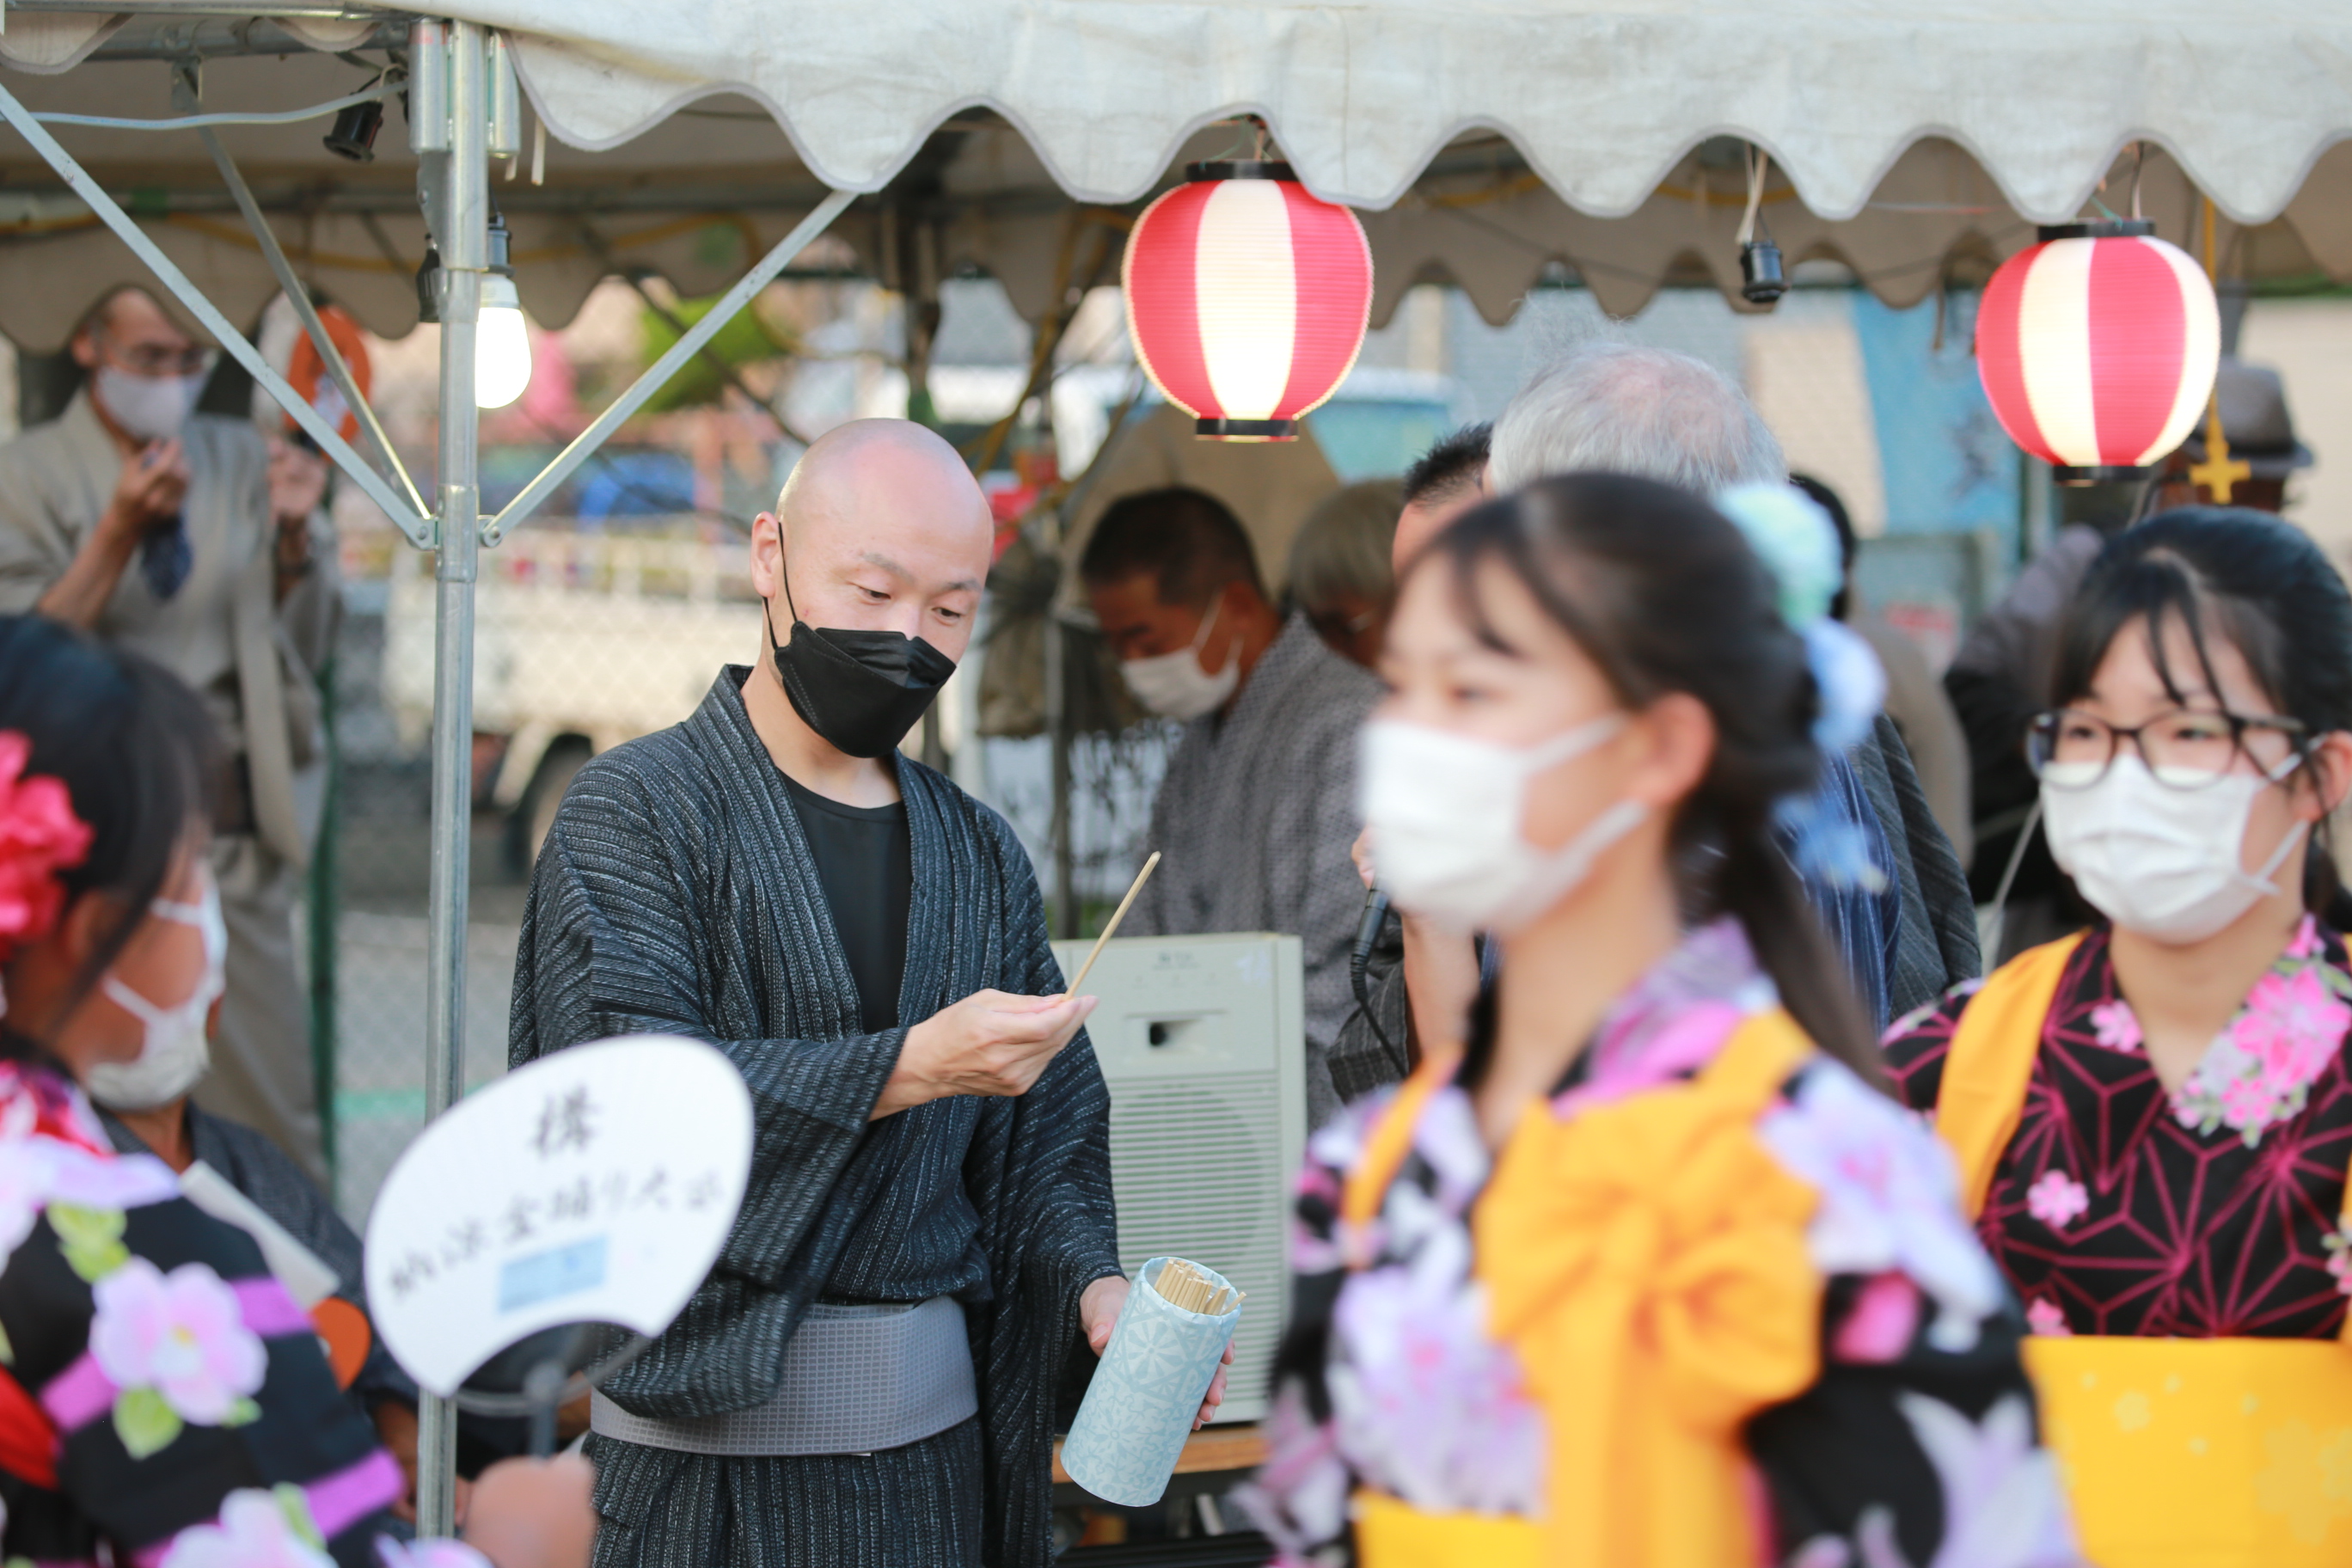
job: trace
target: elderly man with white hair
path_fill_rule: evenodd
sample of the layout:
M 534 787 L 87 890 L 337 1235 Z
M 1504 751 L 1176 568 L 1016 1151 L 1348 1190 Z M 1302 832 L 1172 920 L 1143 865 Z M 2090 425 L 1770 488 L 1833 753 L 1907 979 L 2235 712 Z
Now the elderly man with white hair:
M 1595 470 L 1641 475 L 1707 495 L 1742 483 L 1788 483 L 1790 474 L 1779 443 L 1738 385 L 1712 366 L 1685 353 L 1621 343 L 1585 346 L 1546 368 L 1517 394 L 1492 429 L 1484 488 L 1488 494 L 1505 494 L 1545 475 Z M 1820 787 L 1828 808 L 1859 825 L 1887 884 L 1879 893 L 1807 880 L 1808 890 L 1843 957 L 1866 1009 L 1880 1026 L 1979 972 L 1972 905 L 1960 865 L 1931 813 L 1901 737 L 1882 716 L 1871 739 L 1831 763 Z M 1479 984 L 1479 960 L 1469 945 L 1406 921 L 1406 957 L 1370 999 L 1370 1010 L 1400 1034 L 1409 1012 L 1418 1035 L 1432 1016 L 1458 1016 Z M 1336 1053 L 1352 1063 L 1370 1055 L 1349 1031 Z
M 1708 495 L 1741 483 L 1788 483 L 1790 474 L 1781 447 L 1744 392 L 1722 372 L 1685 353 L 1622 343 L 1591 344 L 1549 367 L 1518 394 L 1494 427 L 1486 481 L 1490 493 L 1505 493 L 1546 474 L 1597 469 L 1638 474 Z M 1882 715 L 1872 737 L 1827 771 L 1823 795 L 1860 818 L 1889 884 L 1885 898 L 1809 883 L 1809 889 L 1846 958 L 1861 997 L 1881 1026 L 1980 972 L 1972 904 L 1958 859 L 1931 813 L 1904 742 Z

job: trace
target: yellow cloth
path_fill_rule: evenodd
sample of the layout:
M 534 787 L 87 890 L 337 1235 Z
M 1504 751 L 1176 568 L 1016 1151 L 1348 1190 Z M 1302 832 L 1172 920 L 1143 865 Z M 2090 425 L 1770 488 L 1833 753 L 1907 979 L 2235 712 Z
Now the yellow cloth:
M 1425 1513 L 1397 1499 L 1378 1492 L 1359 1491 L 1353 1509 L 1357 1568 L 1540 1568 L 1544 1538 L 1538 1525 L 1524 1517 Z
M 1528 1107 L 1475 1213 L 1475 1272 L 1488 1292 L 1490 1332 L 1514 1348 L 1546 1424 L 1549 1447 L 1541 1561 L 1565 1568 L 1749 1568 L 1761 1560 L 1739 1427 L 1748 1415 L 1802 1393 L 1818 1376 L 1822 1284 L 1804 1241 L 1818 1194 L 1773 1159 L 1756 1136 L 1756 1120 L 1812 1047 L 1788 1015 L 1776 1011 L 1742 1024 L 1713 1064 L 1695 1079 L 1635 1094 L 1561 1122 L 1543 1100 Z
M 2037 1388 L 2045 1437 L 2061 1463 L 2084 1552 L 2098 1568 L 2343 1568 L 2352 1558 L 2352 1330 L 2336 1341 L 2227 1337 L 2198 1340 L 2090 1335 L 2029 1340 L 2024 1359 Z M 1972 1217 L 1980 1213 L 2000 1157 L 2015 1133 L 2043 1028 L 2079 937 L 2029 951 L 1996 972 L 1970 1002 L 1952 1039 L 1938 1096 L 1937 1124 L 1959 1164 L 1964 1205 Z
M 2046 1019 L 2068 963 L 2082 942 L 2079 934 L 2026 951 L 1998 969 L 1969 1001 L 1950 1045 L 1936 1111 L 1937 1128 L 1958 1163 L 1961 1206 L 1971 1221 L 1982 1212 L 2000 1158 L 2015 1134 Z

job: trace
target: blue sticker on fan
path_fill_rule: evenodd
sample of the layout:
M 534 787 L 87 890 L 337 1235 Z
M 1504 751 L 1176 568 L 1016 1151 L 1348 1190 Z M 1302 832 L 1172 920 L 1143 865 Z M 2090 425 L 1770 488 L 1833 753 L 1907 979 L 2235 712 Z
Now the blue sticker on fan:
M 499 1269 L 499 1310 L 508 1312 L 603 1285 L 606 1274 L 607 1239 L 602 1234 L 567 1246 L 509 1261 Z

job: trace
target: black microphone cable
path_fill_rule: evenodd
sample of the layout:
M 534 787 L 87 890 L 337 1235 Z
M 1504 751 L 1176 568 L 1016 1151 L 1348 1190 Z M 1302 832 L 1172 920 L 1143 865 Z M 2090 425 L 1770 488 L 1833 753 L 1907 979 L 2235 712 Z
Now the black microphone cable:
M 1385 1034 L 1370 999 L 1368 971 L 1370 956 L 1391 909 L 1389 896 L 1376 885 L 1369 889 L 1349 957 L 1349 973 L 1358 1011 L 1363 1016 L 1385 1053 L 1401 1063 L 1408 1058 Z

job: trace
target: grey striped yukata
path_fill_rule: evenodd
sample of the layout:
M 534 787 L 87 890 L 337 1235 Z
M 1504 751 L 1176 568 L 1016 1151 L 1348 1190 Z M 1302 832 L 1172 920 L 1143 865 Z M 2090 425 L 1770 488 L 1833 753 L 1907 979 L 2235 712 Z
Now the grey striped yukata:
M 1087 1283 L 1118 1270 L 1108 1152 L 1108 1094 L 1087 1037 L 1079 1035 L 1022 1099 L 943 1099 L 872 1123 L 866 1120 L 911 1025 L 982 987 L 1038 995 L 1063 988 L 1031 864 L 1000 816 L 919 763 L 896 759 L 911 843 L 912 890 L 898 1027 L 862 1034 L 859 1001 L 810 850 L 782 777 L 749 722 L 733 666 L 685 723 L 609 751 L 583 768 L 566 796 L 538 862 L 522 927 L 510 1019 L 510 1062 L 610 1035 L 664 1030 L 710 1040 L 738 1064 L 756 1105 L 755 1161 L 743 1210 L 716 1268 L 671 1330 L 605 1389 L 635 1415 L 676 1419 L 750 1408 L 775 1394 L 783 1347 L 810 1302 L 909 1303 L 951 1294 L 966 1308 L 981 1413 L 932 1438 L 867 1456 L 719 1458 L 592 1436 L 588 1451 L 599 1468 L 597 1567 L 1041 1565 L 1049 1559 L 1051 1426 L 1056 1379 L 1078 1340 L 1077 1300 Z

